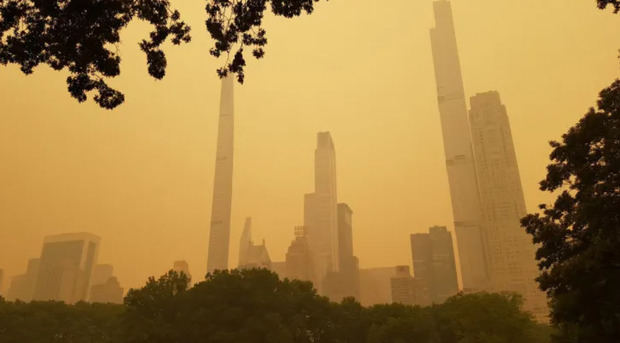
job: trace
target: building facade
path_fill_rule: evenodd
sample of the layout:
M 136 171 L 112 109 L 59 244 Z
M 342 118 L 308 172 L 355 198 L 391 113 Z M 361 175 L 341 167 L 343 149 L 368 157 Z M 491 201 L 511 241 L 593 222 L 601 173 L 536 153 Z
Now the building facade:
M 470 101 L 471 105 L 470 120 L 480 192 L 485 236 L 488 247 L 488 263 L 491 291 L 511 291 L 521 293 L 524 297 L 526 310 L 530 311 L 539 317 L 543 317 L 547 315 L 546 295 L 538 289 L 535 279 L 539 274 L 535 259 L 535 247 L 530 237 L 520 225 L 520 219 L 526 215 L 526 207 L 509 120 L 505 106 L 501 102 L 499 93 L 494 91 L 474 95 Z

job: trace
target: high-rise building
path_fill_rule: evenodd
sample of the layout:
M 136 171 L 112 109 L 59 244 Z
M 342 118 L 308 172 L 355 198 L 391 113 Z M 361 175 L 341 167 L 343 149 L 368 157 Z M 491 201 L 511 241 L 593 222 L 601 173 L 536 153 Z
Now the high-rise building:
M 90 302 L 97 303 L 104 303 L 123 304 L 123 289 L 117 279 L 117 278 L 112 276 L 103 283 L 92 285 L 90 292 Z
M 344 203 L 337 204 L 337 212 L 338 218 L 337 225 L 338 229 L 339 257 L 339 270 L 329 272 L 323 282 L 323 293 L 328 296 L 331 300 L 337 302 L 346 297 L 353 297 L 359 299 L 359 272 L 358 259 L 354 256 L 353 251 L 352 220 L 353 213 L 350 207 Z
M 173 271 L 185 274 L 191 281 L 192 277 L 191 274 L 189 270 L 189 264 L 184 260 L 178 260 L 173 262 Z
M 440 226 L 434 226 L 429 229 L 429 235 L 432 248 L 432 276 L 431 298 L 434 303 L 442 303 L 448 298 L 458 293 L 458 285 L 456 267 L 452 237 L 446 227 Z
M 251 229 L 252 222 L 251 217 L 247 217 L 245 221 L 244 228 L 241 236 L 239 248 L 239 252 L 238 265 L 239 267 L 247 264 L 248 256 L 248 252 L 252 244 Z
M 10 286 L 7 292 L 7 299 L 12 301 L 17 300 L 28 302 L 32 300 L 34 289 L 38 275 L 40 259 L 30 259 L 27 265 L 27 269 L 25 274 L 15 276 L 12 278 Z
M 442 303 L 448 298 L 457 294 L 458 290 L 458 286 L 454 254 L 452 240 L 451 236 L 446 227 L 434 226 L 429 229 L 429 233 L 420 233 L 411 235 L 411 249 L 413 262 L 414 274 L 416 281 L 416 295 L 421 304 L 426 303 Z
M 396 268 L 392 266 L 390 267 L 385 267 L 360 269 L 359 273 L 360 277 L 360 303 L 364 306 L 370 306 L 378 304 L 387 304 L 392 303 L 391 279 L 395 274 Z
M 390 281 L 392 302 L 397 303 L 408 305 L 415 305 L 415 299 L 413 278 L 410 273 L 409 266 L 403 265 L 405 266 L 395 266 L 395 275 L 391 277 Z
M 97 285 L 105 283 L 109 278 L 113 277 L 114 267 L 110 264 L 97 264 L 94 268 L 91 280 L 91 284 L 93 285 Z
M 87 299 L 91 283 L 92 274 L 97 260 L 100 238 L 88 233 L 71 233 L 45 237 L 39 265 L 38 275 L 34 290 L 33 300 L 50 300 L 63 301 L 70 304 Z
M 307 281 L 312 281 L 315 279 L 314 274 L 314 269 L 312 265 L 312 258 L 306 235 L 305 227 L 301 226 L 295 227 L 295 237 L 288 249 L 285 262 L 286 265 L 285 270 L 285 278 Z
M 234 111 L 233 88 L 233 77 L 227 77 L 222 80 L 220 110 L 215 168 L 212 205 L 208 251 L 207 268 L 208 272 L 228 269 L 231 209 L 232 201 L 233 159 L 234 131 Z
M 304 225 L 306 229 L 306 237 L 311 252 L 316 286 L 320 288 L 323 280 L 328 272 L 337 272 L 340 266 L 339 255 L 337 205 L 336 166 L 334 143 L 329 132 L 320 132 L 317 136 L 317 147 L 315 151 L 315 192 L 304 196 Z
M 450 1 L 440 0 L 433 2 L 436 26 L 430 31 L 434 63 L 440 116 L 454 221 L 461 267 L 463 286 L 466 290 L 470 289 L 479 290 L 487 288 L 487 272 L 485 250 L 480 224 L 481 214 L 476 173 L 473 156 L 470 130 L 467 115 L 467 109 Z
M 505 107 L 501 102 L 499 93 L 495 91 L 478 94 L 471 98 L 470 120 L 476 164 L 486 239 L 488 243 L 488 265 L 491 289 L 495 291 L 511 291 L 521 293 L 525 298 L 524 308 L 543 320 L 547 313 L 546 298 L 543 292 L 539 290 L 534 280 L 539 275 L 535 260 L 535 247 L 530 238 L 520 224 L 520 218 L 526 215 L 526 208 L 508 115 Z
M 119 304 L 123 303 L 123 291 L 117 278 L 113 275 L 114 269 L 112 265 L 108 264 L 98 264 L 94 266 L 90 284 L 91 284 L 89 296 L 89 301 L 95 303 L 110 303 Z

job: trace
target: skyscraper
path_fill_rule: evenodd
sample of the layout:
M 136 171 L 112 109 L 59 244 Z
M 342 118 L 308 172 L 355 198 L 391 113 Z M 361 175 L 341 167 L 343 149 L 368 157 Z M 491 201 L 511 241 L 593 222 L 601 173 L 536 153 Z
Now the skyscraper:
M 317 147 L 315 151 L 315 192 L 304 196 L 304 225 L 306 229 L 306 235 L 311 253 L 314 267 L 315 285 L 320 288 L 323 280 L 328 272 L 336 272 L 339 268 L 339 253 L 337 213 L 337 195 L 335 150 L 330 132 L 320 132 L 317 136 Z
M 401 266 L 395 266 L 395 275 L 390 279 L 392 302 L 397 303 L 408 305 L 414 305 L 415 303 L 414 284 L 413 279 L 410 273 L 409 266 L 405 265 Z
M 314 269 L 312 266 L 312 257 L 306 235 L 305 227 L 301 226 L 295 227 L 295 237 L 288 249 L 285 262 L 285 277 L 291 279 L 295 279 L 307 281 L 314 281 Z
M 251 217 L 247 217 L 245 221 L 244 228 L 241 236 L 239 248 L 239 252 L 238 265 L 240 267 L 247 264 L 248 258 L 248 254 L 251 244 L 252 246 L 251 228 L 252 222 Z
M 4 291 L 4 273 L 3 269 L 0 269 L 0 296 L 5 296 Z
M 509 121 L 506 109 L 501 102 L 499 93 L 495 91 L 478 94 L 471 98 L 470 120 L 479 186 L 485 232 L 488 243 L 488 263 L 491 289 L 495 291 L 511 291 L 521 293 L 524 297 L 526 309 L 543 319 L 547 312 L 545 295 L 538 288 L 534 280 L 538 274 L 535 258 L 535 247 L 524 229 L 520 227 L 520 218 L 526 215 L 526 208 Z
M 173 262 L 173 271 L 175 271 L 178 273 L 182 273 L 186 275 L 190 280 L 191 282 L 192 277 L 190 272 L 189 269 L 189 264 L 184 260 L 178 260 Z
M 233 167 L 234 121 L 233 77 L 227 77 L 222 80 L 220 110 L 215 167 L 213 194 L 208 251 L 207 267 L 208 273 L 217 270 L 224 270 L 228 268 L 232 191 Z
M 17 300 L 28 302 L 32 300 L 38 274 L 40 259 L 30 259 L 28 262 L 25 274 L 15 276 L 12 278 L 10 286 L 7 292 L 7 299 L 12 301 Z
M 87 299 L 91 283 L 92 274 L 97 260 L 100 238 L 88 233 L 71 233 L 45 237 L 39 264 L 38 275 L 34 289 L 33 300 L 50 300 L 63 301 L 70 304 Z
M 433 273 L 431 295 L 434 303 L 442 303 L 448 298 L 457 294 L 458 290 L 458 286 L 455 259 L 454 255 L 452 238 L 446 227 L 440 226 L 434 226 L 429 229 L 429 235 L 432 248 L 432 267 Z
M 467 109 L 450 2 L 445 0 L 441 0 L 433 2 L 436 25 L 431 31 L 431 39 L 438 97 L 437 95 L 441 122 L 447 171 L 450 189 L 455 230 L 457 238 L 463 284 L 464 289 L 482 290 L 487 287 L 487 272 L 485 250 L 480 224 L 481 214 L 470 131 L 467 115 Z

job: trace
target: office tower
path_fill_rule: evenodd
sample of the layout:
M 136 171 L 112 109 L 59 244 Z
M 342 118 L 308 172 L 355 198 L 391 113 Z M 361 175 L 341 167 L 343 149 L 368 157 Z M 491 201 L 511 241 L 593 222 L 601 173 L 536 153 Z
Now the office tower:
M 458 286 L 452 240 L 451 236 L 445 227 L 435 226 L 430 228 L 428 234 L 424 233 L 414 234 L 410 235 L 414 275 L 416 282 L 416 295 L 421 303 L 442 303 L 448 298 L 458 293 Z
M 432 279 L 431 298 L 434 303 L 442 303 L 448 298 L 458 293 L 458 285 L 455 259 L 451 234 L 446 227 L 440 226 L 434 226 L 429 229 L 429 234 L 432 250 Z
M 360 303 L 364 306 L 370 306 L 380 304 L 387 304 L 392 303 L 391 278 L 395 275 L 396 269 L 393 267 L 385 267 L 361 269 L 359 271 L 360 285 Z
M 33 296 L 33 300 L 50 300 L 63 301 L 70 304 L 87 299 L 93 270 L 97 260 L 100 238 L 88 233 L 70 233 L 45 237 L 40 260 L 38 275 Z
M 192 277 L 190 272 L 188 263 L 184 260 L 178 260 L 173 262 L 173 271 L 184 274 L 191 280 Z
M 520 227 L 520 218 L 526 215 L 526 208 L 509 121 L 506 109 L 501 102 L 499 92 L 493 91 L 479 94 L 471 98 L 470 119 L 480 194 L 484 225 L 488 243 L 488 264 L 492 291 L 512 291 L 521 293 L 524 297 L 524 308 L 535 314 L 538 318 L 543 319 L 547 313 L 546 300 L 544 293 L 538 289 L 534 279 L 539 275 L 535 260 L 535 247 L 524 229 Z
M 239 254 L 238 265 L 239 267 L 243 265 L 247 264 L 248 254 L 249 249 L 252 244 L 251 229 L 252 222 L 251 217 L 247 217 L 245 221 L 244 228 L 241 236 L 239 248 Z
M 337 214 L 338 218 L 337 225 L 338 229 L 339 257 L 339 271 L 335 272 L 334 271 L 328 272 L 323 283 L 324 294 L 328 296 L 331 300 L 337 302 L 346 297 L 350 297 L 359 298 L 359 273 L 358 260 L 353 253 L 352 224 L 352 210 L 346 203 L 339 203 L 337 206 Z
M 91 280 L 91 284 L 93 285 L 97 285 L 105 283 L 109 278 L 113 277 L 113 271 L 114 269 L 112 265 L 108 264 L 97 264 L 94 268 Z
M 12 278 L 10 286 L 7 292 L 7 299 L 12 301 L 19 300 L 26 302 L 28 302 L 32 300 L 34 289 L 38 275 L 40 259 L 31 259 L 28 261 L 26 273 Z
M 302 226 L 295 227 L 295 238 L 291 243 L 286 254 L 285 264 L 286 262 L 285 273 L 287 278 L 308 281 L 314 281 L 314 269 L 312 263 L 312 257 L 306 235 L 306 229 Z
M 233 80 L 232 76 L 222 79 L 220 110 L 215 168 L 209 240 L 207 267 L 208 272 L 212 272 L 215 270 L 224 270 L 228 268 L 228 264 L 232 191 L 233 167 L 234 121 Z
M 304 223 L 308 244 L 311 252 L 316 286 L 321 287 L 324 278 L 328 272 L 336 272 L 339 268 L 339 245 L 338 241 L 336 167 L 334 143 L 329 132 L 320 132 L 317 136 L 317 146 L 315 152 L 315 192 L 304 196 Z
M 436 23 L 436 27 L 431 30 L 431 39 L 437 88 L 439 108 L 447 170 L 450 189 L 455 230 L 457 237 L 463 284 L 464 289 L 480 290 L 487 288 L 487 273 L 485 251 L 480 223 L 481 217 L 476 174 L 473 157 L 466 103 L 450 2 L 443 0 L 433 2 Z
M 395 266 L 395 275 L 391 277 L 390 281 L 392 302 L 397 303 L 408 305 L 415 305 L 415 299 L 413 279 L 410 273 L 409 266 Z
M 96 284 L 91 287 L 90 294 L 89 298 L 91 303 L 104 303 L 123 304 L 123 289 L 120 285 L 116 277 L 110 276 L 105 282 L 100 284 Z
M 4 286 L 3 288 L 4 282 L 4 273 L 3 269 L 0 269 L 0 296 L 4 297 L 5 296 L 4 291 Z

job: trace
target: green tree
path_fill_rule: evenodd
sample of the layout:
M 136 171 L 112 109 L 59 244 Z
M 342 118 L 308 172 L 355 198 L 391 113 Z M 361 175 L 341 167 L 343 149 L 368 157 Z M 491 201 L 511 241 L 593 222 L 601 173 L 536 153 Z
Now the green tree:
M 88 92 L 96 92 L 94 99 L 102 108 L 113 109 L 124 101 L 124 94 L 109 86 L 107 81 L 119 75 L 121 56 L 119 51 L 120 31 L 135 19 L 145 21 L 153 25 L 153 31 L 138 44 L 146 56 L 148 74 L 160 80 L 165 76 L 167 61 L 161 45 L 168 40 L 176 45 L 190 41 L 190 27 L 181 20 L 180 13 L 172 8 L 168 0 L 0 0 L 0 65 L 18 64 L 24 74 L 31 74 L 39 64 L 45 64 L 56 70 L 67 70 L 70 74 L 67 81 L 69 93 L 80 102 L 86 101 Z M 265 30 L 262 26 L 262 19 L 268 7 L 276 15 L 289 18 L 313 11 L 315 0 L 207 0 L 206 11 L 207 15 L 206 28 L 215 42 L 210 52 L 214 56 L 227 55 L 226 63 L 217 71 L 221 77 L 231 73 L 236 74 L 240 83 L 244 81 L 244 48 L 248 48 L 257 59 L 264 55 L 263 48 L 267 42 Z
M 552 205 L 539 205 L 543 213 L 531 214 L 522 219 L 522 224 L 540 247 L 536 254 L 542 274 L 537 279 L 542 290 L 546 291 L 551 300 L 551 321 L 561 329 L 564 337 L 558 337 L 558 341 L 569 341 L 572 336 L 575 342 L 620 342 L 620 229 L 620 81 L 615 81 L 611 86 L 600 93 L 597 110 L 592 109 L 562 137 L 562 142 L 550 142 L 553 149 L 550 158 L 552 162 L 547 168 L 547 176 L 540 184 L 541 190 L 559 194 Z

